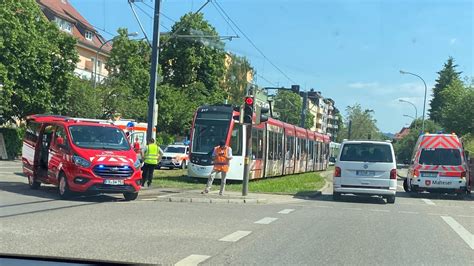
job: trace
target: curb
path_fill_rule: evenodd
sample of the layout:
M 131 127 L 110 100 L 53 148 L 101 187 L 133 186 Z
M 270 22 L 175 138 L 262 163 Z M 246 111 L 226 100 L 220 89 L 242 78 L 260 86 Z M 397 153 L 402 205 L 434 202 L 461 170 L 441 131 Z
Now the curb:
M 263 204 L 268 203 L 267 199 L 232 199 L 210 198 L 206 198 L 184 197 L 174 197 L 170 196 L 168 197 L 158 197 L 154 200 L 156 201 L 163 202 L 171 202 L 192 203 L 209 203 L 240 204 Z

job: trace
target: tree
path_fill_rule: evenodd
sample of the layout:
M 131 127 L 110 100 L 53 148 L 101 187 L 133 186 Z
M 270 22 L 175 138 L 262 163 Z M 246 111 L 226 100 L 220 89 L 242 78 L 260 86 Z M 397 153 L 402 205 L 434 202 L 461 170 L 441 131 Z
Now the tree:
M 418 120 L 413 122 L 410 126 L 410 130 L 409 134 L 404 137 L 400 140 L 394 143 L 394 148 L 397 160 L 397 161 L 402 162 L 406 160 L 411 160 L 412 153 L 417 141 L 420 134 L 424 134 L 420 130 L 419 126 L 421 123 L 420 119 L 416 119 Z M 431 120 L 425 120 L 425 132 L 437 132 L 442 129 L 440 125 Z M 418 127 L 415 130 L 415 122 L 417 122 Z
M 454 132 L 461 135 L 474 132 L 474 108 L 471 107 L 474 100 L 474 88 L 466 86 L 459 80 L 453 80 L 453 82 L 444 90 L 439 95 L 444 99 L 445 103 L 444 107 L 440 113 L 441 115 L 440 122 L 447 132 Z
M 204 94 L 206 98 L 223 102 L 226 97 L 226 93 L 221 87 L 221 83 L 224 77 L 225 71 L 225 55 L 222 42 L 218 40 L 218 33 L 203 17 L 202 13 L 195 14 L 189 13 L 182 17 L 178 22 L 173 25 L 169 36 L 164 36 L 162 42 L 162 48 L 160 56 L 160 62 L 163 72 L 163 82 L 167 83 L 183 90 L 187 90 L 197 82 L 202 82 L 205 87 Z M 181 37 L 193 35 L 193 37 Z M 207 36 L 200 38 L 198 36 Z
M 445 101 L 441 95 L 444 90 L 454 81 L 456 80 L 460 81 L 460 74 L 463 72 L 457 72 L 456 69 L 457 65 L 454 64 L 454 59 L 451 57 L 449 57 L 442 70 L 438 72 L 439 76 L 433 89 L 433 97 L 430 102 L 430 107 L 429 111 L 430 115 L 430 119 L 436 122 L 440 122 L 442 118 L 441 117 L 441 113 L 443 108 L 445 104 Z
M 354 104 L 356 105 L 346 107 L 346 115 L 345 120 L 346 124 L 339 134 L 341 139 L 349 139 L 349 121 L 351 121 L 351 127 L 350 125 L 351 134 L 350 139 L 382 139 L 382 135 L 379 131 L 376 125 L 377 121 L 373 116 L 374 111 L 367 109 L 363 110 L 360 104 Z
M 24 118 L 28 115 L 35 113 L 44 113 L 51 112 L 57 114 L 63 114 L 67 113 L 69 88 L 73 78 L 73 71 L 78 58 L 75 48 L 75 38 L 61 31 L 52 23 L 47 20 L 34 0 L 17 1 L 13 0 L 5 0 L 0 2 L 0 9 L 1 13 L 0 20 L 0 83 L 3 84 L 1 91 L 2 106 L 0 110 L 0 124 L 5 122 Z
M 247 78 L 249 74 L 252 75 L 254 71 L 247 59 L 233 54 L 229 54 L 227 58 L 228 65 L 225 76 L 225 80 L 224 85 L 225 89 L 228 93 L 228 97 L 229 103 L 237 105 L 241 105 L 246 92 L 246 89 L 248 84 L 248 80 Z
M 150 76 L 149 72 L 151 59 L 151 50 L 147 42 L 143 40 L 132 40 L 128 38 L 128 31 L 122 28 L 118 30 L 118 35 L 114 40 L 112 49 L 106 67 L 110 73 L 109 77 L 101 87 L 102 91 L 101 95 L 105 111 L 105 116 L 109 117 L 119 112 L 123 117 L 135 119 L 139 121 L 145 121 L 147 117 L 149 86 Z
M 74 117 L 97 118 L 103 118 L 103 110 L 101 96 L 101 87 L 94 88 L 91 84 L 90 80 L 84 80 L 75 76 L 71 84 L 68 100 L 68 110 L 67 115 Z
M 274 110 L 279 116 L 279 120 L 288 123 L 299 126 L 301 120 L 302 100 L 301 96 L 293 92 L 281 90 L 279 90 L 277 94 L 274 98 Z M 307 111 L 306 116 L 305 127 L 309 129 L 314 126 L 314 116 Z

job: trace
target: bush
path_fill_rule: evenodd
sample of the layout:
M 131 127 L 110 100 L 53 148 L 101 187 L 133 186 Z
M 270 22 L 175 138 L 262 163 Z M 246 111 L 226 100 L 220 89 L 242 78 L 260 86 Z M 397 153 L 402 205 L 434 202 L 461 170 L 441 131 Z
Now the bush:
M 12 160 L 16 158 L 21 154 L 22 144 L 22 140 L 24 132 L 24 128 L 0 128 L 0 133 L 2 133 L 5 142 L 8 159 L 12 159 Z

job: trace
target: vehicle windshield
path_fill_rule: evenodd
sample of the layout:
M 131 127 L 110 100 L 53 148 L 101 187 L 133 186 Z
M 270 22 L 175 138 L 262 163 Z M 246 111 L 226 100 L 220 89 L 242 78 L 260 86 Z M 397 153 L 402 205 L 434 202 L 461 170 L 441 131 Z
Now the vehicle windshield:
M 96 126 L 70 126 L 69 129 L 71 135 L 71 139 L 74 144 L 80 148 L 93 149 L 120 150 L 129 150 L 130 146 L 124 133 L 120 129 L 112 127 Z
M 346 161 L 369 162 L 393 162 L 392 154 L 390 146 L 385 144 L 360 143 L 356 143 L 352 144 L 344 144 L 341 156 L 340 161 Z
M 457 149 L 451 149 L 437 148 L 435 149 L 423 149 L 420 156 L 419 161 L 420 164 L 431 165 L 448 165 L 452 166 L 461 165 L 462 161 L 460 151 Z
M 164 152 L 173 153 L 185 153 L 185 147 L 175 147 L 169 146 L 165 148 Z
M 195 123 L 194 131 L 193 133 L 192 152 L 201 153 L 210 153 L 214 147 L 218 145 L 220 141 L 225 139 L 228 133 L 230 121 L 220 120 L 211 120 L 197 119 Z

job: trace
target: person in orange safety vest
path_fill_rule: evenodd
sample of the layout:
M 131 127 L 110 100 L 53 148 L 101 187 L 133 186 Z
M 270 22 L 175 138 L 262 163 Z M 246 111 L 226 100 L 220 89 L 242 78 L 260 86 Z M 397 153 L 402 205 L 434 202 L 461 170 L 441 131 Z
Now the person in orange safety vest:
M 210 191 L 213 181 L 217 174 L 220 174 L 221 180 L 221 184 L 219 194 L 220 196 L 224 193 L 226 181 L 226 175 L 229 169 L 229 163 L 232 158 L 232 151 L 231 147 L 226 146 L 225 140 L 220 141 L 218 146 L 213 149 L 212 158 L 214 162 L 214 166 L 212 171 L 208 179 L 206 187 L 202 193 L 202 194 L 207 193 Z

